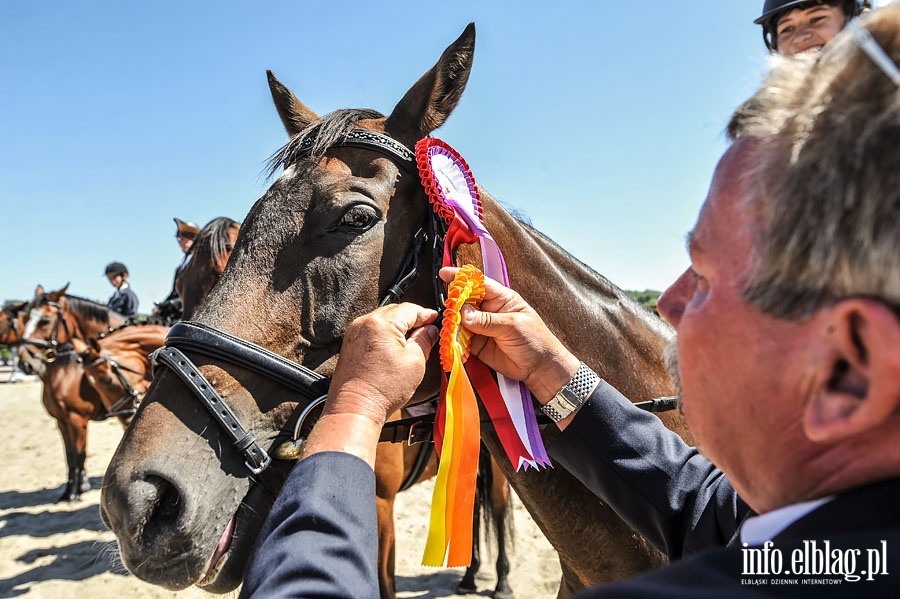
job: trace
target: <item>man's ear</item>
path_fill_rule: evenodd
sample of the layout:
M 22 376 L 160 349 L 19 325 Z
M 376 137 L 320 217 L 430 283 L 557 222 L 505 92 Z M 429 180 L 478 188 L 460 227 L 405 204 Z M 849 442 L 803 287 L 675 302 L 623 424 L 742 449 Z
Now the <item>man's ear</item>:
M 900 321 L 891 309 L 882 303 L 867 299 L 854 298 L 842 301 L 821 313 L 823 331 L 820 339 L 826 350 L 822 353 L 821 380 L 805 408 L 803 422 L 804 432 L 810 440 L 818 442 L 836 442 L 880 427 L 900 410 Z

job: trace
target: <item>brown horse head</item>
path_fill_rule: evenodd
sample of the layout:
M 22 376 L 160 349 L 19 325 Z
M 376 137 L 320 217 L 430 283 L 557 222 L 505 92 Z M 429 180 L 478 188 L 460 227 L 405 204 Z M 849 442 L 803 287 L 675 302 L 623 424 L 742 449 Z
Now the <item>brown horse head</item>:
M 240 228 L 240 223 L 226 217 L 217 217 L 205 225 L 198 235 L 190 250 L 187 262 L 177 275 L 175 289 L 182 303 L 182 319 L 189 320 L 224 272 L 228 260 L 233 250 Z
M 140 324 L 121 328 L 101 338 L 91 338 L 85 343 L 78 339 L 73 340 L 75 349 L 81 359 L 86 379 L 94 389 L 106 408 L 107 417 L 114 416 L 127 425 L 130 421 L 135 409 L 152 381 L 152 369 L 149 356 L 155 350 L 164 345 L 168 327 L 149 324 Z
M 0 345 L 13 345 L 18 343 L 24 330 L 24 310 L 29 302 L 7 302 L 0 313 Z
M 270 74 L 273 99 L 291 140 L 273 159 L 284 171 L 246 216 L 226 271 L 193 319 L 238 336 L 327 375 L 331 374 L 346 326 L 358 316 L 374 309 L 398 274 L 414 233 L 430 209 L 414 169 L 373 150 L 339 146 L 339 142 L 354 128 L 388 135 L 409 147 L 445 121 L 462 94 L 472 63 L 474 28 L 471 24 L 438 61 L 407 93 L 388 117 L 371 110 L 341 110 L 320 119 Z M 240 583 L 256 534 L 291 464 L 273 462 L 265 488 L 249 477 L 242 459 L 177 377 L 166 370 L 157 375 L 107 472 L 102 501 L 103 520 L 116 532 L 124 564 L 141 579 L 175 589 L 197 584 L 213 592 L 228 592 Z M 249 370 L 200 357 L 194 362 L 266 447 L 287 430 L 296 405 L 296 395 Z M 430 302 L 431 281 L 421 281 L 405 298 Z M 435 367 L 430 378 L 431 393 L 437 389 L 440 374 Z

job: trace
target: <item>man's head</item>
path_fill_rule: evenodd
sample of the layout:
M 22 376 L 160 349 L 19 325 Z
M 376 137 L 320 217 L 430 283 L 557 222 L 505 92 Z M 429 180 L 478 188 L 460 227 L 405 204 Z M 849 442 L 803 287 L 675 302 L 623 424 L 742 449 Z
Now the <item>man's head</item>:
M 790 56 L 798 53 L 819 49 L 839 32 L 851 18 L 858 16 L 869 4 L 868 0 L 766 0 L 760 17 L 753 22 L 762 26 L 764 40 L 770 51 L 779 53 L 784 56 Z
M 900 392 L 900 152 L 900 87 L 856 44 L 850 31 L 840 36 L 820 54 L 777 64 L 761 90 L 737 110 L 728 129 L 734 142 L 720 162 L 697 223 L 688 240 L 692 266 L 659 300 L 659 312 L 676 327 L 684 413 L 700 449 L 727 473 L 739 491 L 759 512 L 832 493 L 869 481 L 900 475 Z M 895 63 L 900 62 L 900 3 L 875 11 L 864 23 Z
M 110 262 L 105 268 L 105 274 L 110 282 L 114 287 L 119 288 L 128 275 L 127 267 L 122 262 Z
M 201 230 L 199 226 L 192 222 L 186 222 L 174 217 L 174 220 L 177 226 L 176 237 L 180 247 L 184 253 L 188 252 L 192 246 L 194 241 Z

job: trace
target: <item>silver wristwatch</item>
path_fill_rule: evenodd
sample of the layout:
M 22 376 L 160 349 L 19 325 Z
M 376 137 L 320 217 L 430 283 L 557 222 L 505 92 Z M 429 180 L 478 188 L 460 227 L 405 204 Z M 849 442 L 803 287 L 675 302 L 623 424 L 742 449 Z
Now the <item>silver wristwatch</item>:
M 554 422 L 558 422 L 570 415 L 582 405 L 599 381 L 599 377 L 595 372 L 582 362 L 570 381 L 540 410 Z

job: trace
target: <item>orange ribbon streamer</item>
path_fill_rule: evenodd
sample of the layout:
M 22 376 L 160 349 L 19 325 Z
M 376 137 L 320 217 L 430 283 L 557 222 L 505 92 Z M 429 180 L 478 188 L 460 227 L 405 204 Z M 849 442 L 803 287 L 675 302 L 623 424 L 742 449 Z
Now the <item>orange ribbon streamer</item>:
M 480 441 L 480 416 L 474 392 L 463 365 L 468 357 L 471 333 L 460 325 L 460 310 L 464 304 L 480 305 L 485 293 L 484 275 L 477 267 L 466 265 L 460 269 L 448 289 L 439 346 L 442 368 L 450 375 L 438 411 L 436 426 L 442 433 L 440 441 L 435 441 L 440 461 L 433 494 L 429 531 L 422 565 L 441 567 L 446 562 L 447 567 L 470 565 L 473 541 L 472 526 Z

